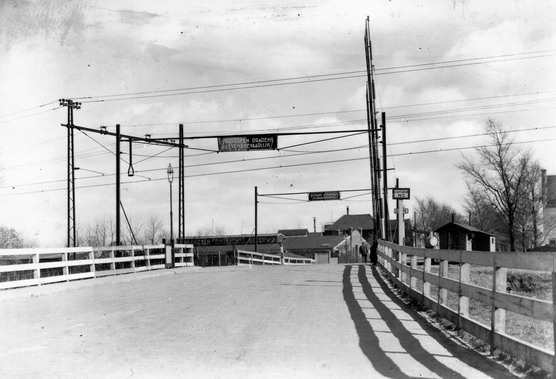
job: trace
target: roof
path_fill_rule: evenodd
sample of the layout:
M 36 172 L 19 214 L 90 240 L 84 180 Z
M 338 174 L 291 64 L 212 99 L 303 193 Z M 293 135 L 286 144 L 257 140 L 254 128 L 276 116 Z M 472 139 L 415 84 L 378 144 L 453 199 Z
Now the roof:
M 481 230 L 475 227 L 468 225 L 458 223 L 454 222 L 450 222 L 434 230 L 434 232 L 439 232 L 443 231 L 447 229 L 459 229 L 465 231 L 465 232 L 480 233 L 487 235 L 492 236 L 492 234 Z
M 306 236 L 308 233 L 308 229 L 283 229 L 278 231 L 278 234 L 281 234 L 286 237 L 293 236 Z
M 340 244 L 344 242 L 344 236 L 324 235 L 320 233 L 309 233 L 305 236 L 299 236 L 286 238 L 284 241 L 284 250 L 327 250 L 332 249 L 336 247 Z
M 370 230 L 374 229 L 374 221 L 370 214 L 360 214 L 356 215 L 345 215 L 341 217 L 331 225 L 327 226 L 327 230 L 340 230 L 344 231 L 349 230 L 352 228 L 358 230 L 356 229 Z

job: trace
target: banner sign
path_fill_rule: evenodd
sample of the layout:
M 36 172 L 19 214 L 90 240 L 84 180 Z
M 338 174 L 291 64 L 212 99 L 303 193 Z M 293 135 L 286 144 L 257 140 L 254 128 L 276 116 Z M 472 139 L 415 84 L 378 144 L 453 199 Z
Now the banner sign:
M 219 246 L 230 245 L 243 246 L 249 244 L 254 244 L 255 240 L 254 236 L 223 236 L 221 237 L 189 237 L 185 238 L 183 243 L 190 244 L 197 246 Z M 263 245 L 266 244 L 277 244 L 278 242 L 277 235 L 259 235 L 257 238 L 257 244 Z
M 410 189 L 408 188 L 393 188 L 393 199 L 396 200 L 409 200 L 410 198 Z
M 273 150 L 277 149 L 277 145 L 278 135 L 267 134 L 263 135 L 236 136 L 226 137 L 218 137 L 218 146 L 219 152 L 243 151 L 262 150 Z
M 327 192 L 311 192 L 308 197 L 309 201 L 317 201 L 336 200 L 340 200 L 340 192 L 338 191 L 329 191 Z

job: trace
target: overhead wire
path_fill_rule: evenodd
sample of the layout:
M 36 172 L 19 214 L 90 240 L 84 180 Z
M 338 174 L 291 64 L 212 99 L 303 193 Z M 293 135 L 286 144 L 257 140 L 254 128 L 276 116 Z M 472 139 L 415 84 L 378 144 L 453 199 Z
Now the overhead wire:
M 351 147 L 313 151 L 304 151 L 288 150 L 291 154 L 277 156 L 230 160 L 219 162 L 213 162 L 185 165 L 184 168 L 191 168 L 229 164 L 242 163 L 254 161 L 270 160 L 275 159 L 289 158 L 308 155 L 319 154 L 326 154 L 364 149 L 369 146 L 365 144 Z M 462 135 L 447 137 L 440 137 L 389 143 L 389 145 L 403 145 L 417 143 L 435 142 L 448 140 L 477 137 L 485 136 L 489 133 L 476 133 L 472 134 Z M 60 179 L 58 180 L 0 186 L 0 189 L 4 188 L 28 186 L 67 181 L 67 179 Z M 556 125 L 550 125 L 548 126 L 533 127 L 524 129 L 508 130 L 504 133 L 514 133 L 543 130 L 556 128 Z M 448 151 L 456 150 L 459 148 L 452 148 L 450 149 L 440 149 L 421 152 L 416 152 L 393 154 L 389 154 L 392 156 L 401 156 L 410 155 L 433 152 Z M 136 170 L 136 174 L 160 171 L 165 171 L 166 167 L 150 169 Z M 95 175 L 79 178 L 81 180 L 115 176 L 115 174 L 107 174 L 103 175 Z M 539 139 L 541 140 L 518 142 L 521 143 L 527 143 L 551 141 L 553 139 Z M 460 149 L 468 149 L 466 147 Z
M 355 70 L 336 73 L 301 76 L 295 77 L 241 82 L 217 85 L 213 85 L 156 90 L 104 95 L 72 97 L 84 103 L 91 103 L 130 100 L 205 93 L 259 88 L 288 85 L 357 78 L 365 76 L 366 72 L 362 70 Z M 407 73 L 418 71 L 459 67 L 516 60 L 531 59 L 553 56 L 556 49 L 481 57 L 400 66 L 380 68 L 375 69 L 375 75 L 381 75 Z
M 234 170 L 215 172 L 185 175 L 185 178 L 201 177 L 232 174 L 276 169 L 295 168 L 299 167 L 353 162 L 356 161 L 368 160 L 368 157 L 355 157 L 342 159 L 292 164 Z M 444 149 L 442 148 L 423 151 L 394 154 L 396 156 L 410 156 L 422 154 L 438 153 L 456 151 L 467 150 L 479 148 L 492 147 L 496 145 L 490 144 L 485 145 L 448 148 Z M 7 194 L 0 194 L 0 196 L 10 196 L 31 194 L 58 191 L 65 191 L 66 187 L 62 188 L 48 189 L 41 190 Z M 542 139 L 512 142 L 515 144 L 523 144 L 555 141 L 556 138 L 546 138 Z M 142 180 L 120 182 L 122 184 L 128 184 L 152 181 L 166 181 L 167 177 Z M 74 188 L 79 189 L 93 188 L 108 186 L 112 186 L 116 183 L 108 183 L 106 184 L 100 184 L 77 186 Z M 166 169 L 157 169 L 161 171 Z M 104 175 L 109 176 L 110 174 Z

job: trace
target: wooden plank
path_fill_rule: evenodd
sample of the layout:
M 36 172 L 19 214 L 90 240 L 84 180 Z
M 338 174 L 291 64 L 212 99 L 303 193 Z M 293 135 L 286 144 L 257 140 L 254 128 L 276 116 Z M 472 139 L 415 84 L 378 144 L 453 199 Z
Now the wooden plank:
M 82 273 L 70 274 L 68 276 L 69 280 L 73 280 L 88 279 L 94 278 L 94 272 L 84 272 L 86 273 Z
M 496 298 L 494 303 L 495 307 L 500 308 L 539 320 L 553 322 L 553 306 L 552 302 L 525 297 L 513 294 L 501 293 L 497 293 Z
M 472 335 L 482 341 L 489 341 L 490 337 L 490 330 L 488 326 L 477 322 L 467 317 L 461 316 L 459 318 L 460 328 L 466 332 Z
M 0 289 L 10 289 L 22 287 L 39 285 L 40 284 L 39 279 L 28 279 L 24 280 L 10 281 L 4 282 L 0 282 Z
M 4 265 L 0 265 L 0 272 L 14 272 L 21 271 L 36 270 L 40 268 L 38 263 L 31 263 L 29 264 L 24 264 Z
M 554 373 L 554 367 L 552 362 L 555 355 L 549 350 L 540 348 L 528 343 L 524 342 L 502 333 L 494 333 L 494 345 L 501 350 L 515 358 L 523 360 L 550 373 Z

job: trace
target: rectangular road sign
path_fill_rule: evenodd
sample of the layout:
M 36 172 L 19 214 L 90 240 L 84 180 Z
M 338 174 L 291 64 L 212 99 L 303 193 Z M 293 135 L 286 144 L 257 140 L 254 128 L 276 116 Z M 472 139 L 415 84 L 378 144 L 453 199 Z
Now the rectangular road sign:
M 309 201 L 317 201 L 336 200 L 340 200 L 340 192 L 338 191 L 328 191 L 326 192 L 311 192 L 308 197 Z
M 393 199 L 396 200 L 409 200 L 410 198 L 410 189 L 408 188 L 394 188 L 393 191 Z
M 243 151 L 262 150 L 273 150 L 277 149 L 277 145 L 278 136 L 274 134 L 266 134 L 262 135 L 235 136 L 227 137 L 218 137 L 218 146 L 219 152 Z

